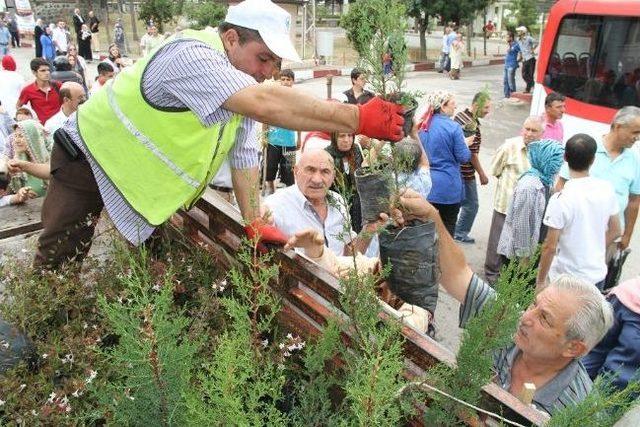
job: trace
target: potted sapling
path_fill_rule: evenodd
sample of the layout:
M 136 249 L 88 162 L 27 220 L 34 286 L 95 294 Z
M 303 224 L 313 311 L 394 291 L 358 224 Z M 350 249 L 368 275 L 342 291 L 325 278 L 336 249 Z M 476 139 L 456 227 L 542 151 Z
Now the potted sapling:
M 438 297 L 438 235 L 436 231 L 436 225 L 434 221 L 410 220 L 400 226 L 391 222 L 379 233 L 379 247 L 381 264 L 391 266 L 387 280 L 390 290 L 407 303 L 418 306 L 430 312 L 433 319 Z M 407 189 L 411 189 L 425 198 L 430 188 L 430 178 L 426 169 L 426 156 L 420 144 L 410 139 L 406 139 L 392 146 L 392 168 L 393 178 L 392 185 L 392 200 L 396 200 Z
M 359 55 L 358 67 L 366 71 L 370 86 L 376 94 L 388 101 L 403 105 L 405 122 L 403 131 L 408 136 L 413 126 L 413 117 L 418 104 L 417 99 L 420 93 L 407 91 L 404 84 L 408 53 L 404 35 L 407 26 L 405 5 L 397 0 L 362 0 L 354 4 L 341 20 L 341 26 L 347 30 L 347 36 Z M 388 183 L 390 178 L 383 173 L 388 163 L 388 157 L 371 156 L 365 153 L 365 159 L 377 157 L 377 161 L 371 161 L 355 173 L 356 185 L 362 201 L 362 220 L 375 220 L 380 213 L 388 210 L 379 210 L 383 199 L 388 207 L 390 193 Z
M 484 109 L 488 102 L 490 101 L 491 97 L 489 90 L 487 86 L 486 86 L 478 93 L 478 97 L 475 103 L 477 106 L 473 112 L 472 117 L 469 121 L 465 122 L 462 127 L 463 131 L 464 137 L 467 138 L 476 134 L 478 127 L 478 123 L 479 115 Z
M 403 105 L 405 110 L 404 135 L 410 135 L 413 125 L 413 116 L 418 105 L 417 99 L 421 94 L 406 90 L 405 81 L 408 52 L 404 37 L 407 24 L 404 4 L 397 0 L 359 0 L 350 7 L 349 12 L 341 19 L 341 25 L 346 29 L 348 38 L 359 54 L 359 67 L 367 71 L 369 83 L 374 92 L 386 100 Z M 415 221 L 399 226 L 388 224 L 379 234 L 380 256 L 382 263 L 392 266 L 388 281 L 392 291 L 408 303 L 427 309 L 433 314 L 437 299 L 437 235 L 434 221 Z M 421 147 L 415 142 L 407 138 L 396 145 L 382 148 L 376 144 L 365 153 L 363 167 L 355 172 L 356 185 L 361 201 L 363 222 L 377 220 L 381 212 L 390 212 L 390 200 L 397 200 L 403 188 L 418 185 L 420 180 L 419 161 L 424 154 Z

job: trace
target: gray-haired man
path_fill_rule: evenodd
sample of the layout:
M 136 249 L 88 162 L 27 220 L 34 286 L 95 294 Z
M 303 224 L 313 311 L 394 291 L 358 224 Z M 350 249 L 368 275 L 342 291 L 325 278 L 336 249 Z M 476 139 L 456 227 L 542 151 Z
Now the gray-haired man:
M 494 367 L 497 373 L 497 383 L 514 395 L 521 395 L 525 383 L 532 383 L 537 387 L 533 402 L 539 410 L 550 413 L 583 400 L 591 390 L 592 384 L 580 359 L 586 354 L 602 339 L 613 323 L 613 315 L 611 307 L 595 286 L 564 274 L 536 295 L 535 301 L 523 314 L 512 344 L 494 353 Z M 495 298 L 495 291 L 472 271 L 465 260 L 464 254 L 448 233 L 436 209 L 415 192 L 407 191 L 400 199 L 403 220 L 419 219 L 435 221 L 440 238 L 438 244 L 441 275 L 440 282 L 447 292 L 461 303 L 460 316 L 460 325 L 464 326 L 469 319 L 481 310 L 484 305 Z

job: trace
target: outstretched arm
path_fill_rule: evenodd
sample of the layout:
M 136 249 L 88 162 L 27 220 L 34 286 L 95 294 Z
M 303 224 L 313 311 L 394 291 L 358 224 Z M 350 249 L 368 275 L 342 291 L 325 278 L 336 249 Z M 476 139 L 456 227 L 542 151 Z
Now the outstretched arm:
M 223 106 L 229 110 L 254 119 L 261 122 L 289 129 L 307 131 L 320 130 L 355 133 L 358 126 L 358 109 L 356 105 L 327 102 L 307 94 L 300 90 L 293 88 L 285 88 L 280 86 L 256 84 L 247 87 L 239 91 L 226 100 Z
M 247 87 L 230 96 L 223 104 L 224 109 L 255 119 L 259 122 L 299 131 L 320 131 L 358 133 L 371 137 L 396 141 L 401 139 L 404 120 L 401 115 L 402 107 L 385 101 L 377 97 L 363 105 L 355 105 L 324 101 L 296 89 L 273 85 L 264 85 L 256 84 Z
M 17 173 L 24 172 L 37 178 L 41 179 L 46 180 L 50 179 L 50 163 L 35 163 L 27 161 L 15 159 L 10 159 L 12 160 L 8 160 L 7 165 L 9 173 L 13 174 Z
M 260 208 L 259 189 L 259 171 L 257 167 L 246 169 L 231 169 L 232 180 L 235 196 L 243 218 L 248 223 L 259 217 Z
M 548 227 L 547 235 L 542 246 L 536 285 L 536 290 L 540 291 L 546 286 L 548 274 L 554 257 L 555 255 L 560 235 L 562 230 Z

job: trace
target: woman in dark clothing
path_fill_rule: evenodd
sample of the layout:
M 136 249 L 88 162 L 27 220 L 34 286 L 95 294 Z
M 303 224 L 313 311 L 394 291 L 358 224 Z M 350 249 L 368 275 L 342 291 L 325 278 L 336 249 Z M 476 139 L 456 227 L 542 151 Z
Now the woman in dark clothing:
M 362 221 L 361 214 L 360 199 L 355 186 L 355 170 L 361 167 L 363 157 L 360 149 L 354 142 L 354 135 L 347 133 L 333 133 L 331 136 L 331 144 L 324 149 L 333 157 L 336 171 L 336 175 L 331 190 L 341 193 L 346 193 L 351 202 L 350 213 L 352 229 L 356 232 L 360 232 L 362 228 Z
M 35 55 L 35 57 L 42 57 L 42 50 L 41 37 L 44 33 L 44 30 L 42 26 L 42 20 L 38 19 L 34 28 Z
M 91 62 L 92 58 L 91 44 L 92 34 L 86 24 L 82 24 L 80 35 L 78 39 L 78 54 L 86 60 Z

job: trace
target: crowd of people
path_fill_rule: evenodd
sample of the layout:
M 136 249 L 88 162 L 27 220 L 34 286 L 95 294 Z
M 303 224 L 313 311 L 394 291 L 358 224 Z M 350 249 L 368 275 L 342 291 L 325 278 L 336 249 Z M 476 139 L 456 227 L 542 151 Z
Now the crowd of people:
M 295 72 L 280 69 L 281 59 L 299 60 L 289 38 L 289 14 L 269 1 L 246 0 L 231 8 L 217 32 L 184 30 L 190 36 L 165 42 L 151 25 L 142 46 L 147 54 L 124 73 L 119 42 L 109 46 L 107 59 L 98 64 L 99 77 L 91 86 L 75 69 L 92 59 L 84 44 L 75 55 L 63 22 L 43 28 L 39 54 L 30 64 L 35 80 L 27 86 L 16 77 L 16 61 L 4 55 L 0 136 L 8 196 L 1 198 L 2 206 L 44 195 L 43 220 L 34 266 L 54 270 L 69 262 L 82 262 L 90 247 L 97 219 L 104 208 L 123 237 L 135 245 L 145 242 L 178 208 L 191 205 L 208 185 L 238 207 L 247 224 L 248 236 L 297 249 L 339 277 L 355 266 L 343 258 L 355 253 L 357 270 L 374 271 L 380 267 L 377 232 L 390 220 L 401 224 L 417 219 L 436 223 L 440 285 L 461 304 L 460 326 L 495 297 L 494 285 L 504 263 L 534 260 L 537 247 L 542 244 L 537 279 L 529 285 L 537 290 L 536 302 L 523 313 L 513 344 L 495 353 L 494 361 L 499 385 L 518 396 L 528 382 L 537 386 L 533 401 L 537 408 L 549 413 L 585 398 L 591 387 L 591 380 L 605 371 L 619 374 L 615 385 L 622 387 L 633 378 L 639 365 L 640 279 L 623 283 L 604 296 L 610 252 L 628 250 L 640 207 L 640 157 L 631 148 L 640 137 L 640 107 L 624 107 L 616 114 L 606 135 L 563 135 L 564 96 L 554 92 L 546 96 L 544 117 L 527 117 L 520 136 L 503 142 L 486 172 L 480 161 L 482 119 L 491 113 L 492 103 L 487 91 L 479 91 L 468 106 L 459 109 L 454 93 L 435 90 L 426 96 L 426 113 L 417 119 L 410 135 L 402 135 L 402 109 L 366 90 L 366 71 L 354 68 L 344 101 L 315 99 L 294 88 Z M 356 171 L 389 152 L 390 143 L 409 160 L 398 202 L 377 220 L 369 221 L 360 214 L 361 197 L 355 184 Z M 479 208 L 477 185 L 489 185 L 491 175 L 497 179 L 483 278 L 469 268 L 460 245 L 477 243 L 470 234 Z M 433 337 L 434 305 L 400 301 L 397 307 L 408 323 Z M 455 43 L 462 43 L 455 32 L 444 30 L 442 71 L 456 70 Z M 76 10 L 73 17 L 78 46 L 87 41 L 95 27 Z M 268 195 L 261 199 L 258 193 L 261 139 L 263 184 Z M 531 59 L 514 39 L 510 41 L 530 69 Z M 505 66 L 505 81 L 512 81 L 515 68 Z M 4 90 L 4 81 L 12 81 L 12 92 Z M 525 28 L 520 40 L 528 44 Z
M 454 94 L 437 90 L 426 97 L 427 111 L 418 122 L 414 138 L 395 145 L 412 144 L 418 148 L 418 158 L 423 157 L 427 194 L 421 195 L 412 184 L 400 198 L 400 217 L 430 219 L 437 222 L 440 284 L 461 303 L 460 326 L 495 296 L 492 287 L 505 263 L 535 261 L 538 248 L 542 245 L 537 278 L 529 284 L 537 293 L 536 302 L 523 314 L 513 345 L 494 354 L 499 385 L 519 396 L 526 382 L 535 384 L 537 390 L 532 401 L 538 409 L 550 413 L 583 399 L 591 388 L 591 381 L 601 374 L 616 374 L 615 387 L 623 388 L 636 378 L 640 362 L 640 350 L 637 346 L 640 330 L 640 280 L 634 279 L 605 290 L 610 252 L 627 250 L 635 226 L 640 198 L 640 156 L 631 148 L 640 137 L 640 107 L 624 107 L 614 116 L 609 133 L 603 136 L 576 134 L 565 140 L 561 121 L 565 99 L 555 92 L 547 96 L 545 116 L 530 116 L 524 121 L 521 136 L 508 139 L 497 151 L 486 173 L 476 156 L 481 143 L 480 120 L 491 112 L 491 101 L 480 102 L 482 92 L 477 93 L 469 107 L 457 110 Z M 265 198 L 266 212 L 288 239 L 287 248 L 299 247 L 310 258 L 339 277 L 354 267 L 350 254 L 355 248 L 358 271 L 373 272 L 380 268 L 380 259 L 370 246 L 378 243 L 365 237 L 377 231 L 378 223 L 363 224 L 359 234 L 346 221 L 344 196 L 331 191 L 334 181 L 348 181 L 335 147 L 353 148 L 366 160 L 366 147 L 357 136 L 336 134 L 324 137 L 332 144 L 304 149 L 293 169 L 294 183 Z M 485 186 L 489 175 L 497 178 L 484 278 L 472 273 L 458 244 L 475 244 L 469 234 L 478 206 L 476 174 Z M 435 312 L 429 307 L 405 303 L 399 307 L 406 321 L 430 334 Z M 358 91 L 359 70 L 354 70 L 351 91 Z M 468 123 L 476 123 L 470 135 Z M 352 202 L 359 198 L 355 187 Z

